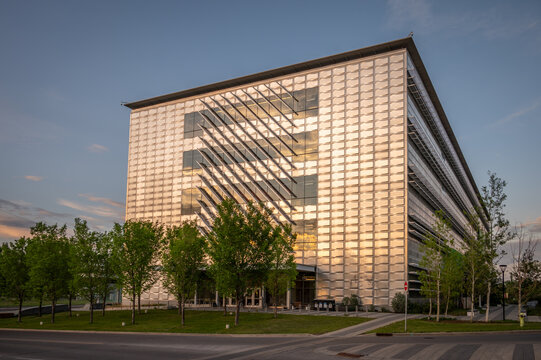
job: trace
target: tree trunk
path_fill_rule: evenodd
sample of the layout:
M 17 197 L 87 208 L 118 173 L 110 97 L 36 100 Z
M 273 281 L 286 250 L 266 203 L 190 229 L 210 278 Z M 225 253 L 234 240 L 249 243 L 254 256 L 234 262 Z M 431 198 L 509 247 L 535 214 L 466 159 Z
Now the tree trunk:
M 446 318 L 448 314 L 448 308 L 450 300 L 450 288 L 448 288 L 446 303 L 445 314 Z
M 181 310 L 182 312 L 181 305 L 181 300 L 180 300 L 182 297 L 179 293 L 177 299 L 179 300 L 177 301 L 178 307 L 178 315 L 181 316 Z
M 518 319 L 520 322 L 520 316 L 522 305 L 522 288 L 523 280 L 520 280 L 518 283 Z
M 69 295 L 68 304 L 69 317 L 72 317 L 72 295 L 70 291 Z
M 94 300 L 93 297 L 91 297 L 90 302 L 90 322 L 92 325 L 93 321 L 93 304 Z
M 181 298 L 181 325 L 184 326 L 185 324 L 185 305 L 184 307 L 185 300 L 183 295 Z
M 470 322 L 473 322 L 474 311 L 475 293 L 475 279 L 473 275 L 474 273 L 472 270 L 472 278 L 471 297 L 471 303 Z
M 223 299 L 223 303 L 224 311 L 223 316 L 227 316 L 227 301 L 224 295 Z
M 55 307 L 56 299 L 54 299 L 52 300 L 51 315 L 52 315 L 51 318 L 51 323 L 53 323 L 54 325 L 55 319 Z
M 135 291 L 132 295 L 132 312 L 131 317 L 132 325 L 136 324 L 135 323 L 135 314 L 136 300 L 136 296 Z
M 141 294 L 138 294 L 137 299 L 138 297 L 138 313 L 140 316 L 141 312 Z
M 18 318 L 18 322 L 21 323 L 22 321 L 22 310 L 23 298 L 21 295 L 19 298 L 19 305 Z
M 437 285 L 436 297 L 437 295 L 436 304 L 437 310 L 436 321 L 439 322 L 440 316 L 440 281 L 438 278 L 436 286 Z
M 43 297 L 41 294 L 39 302 L 38 316 L 41 317 L 42 315 L 42 307 Z
M 274 290 L 273 302 L 274 308 L 274 317 L 276 320 L 277 316 L 277 301 L 278 287 L 277 283 L 275 283 Z
M 491 288 L 491 284 L 489 280 L 488 284 L 487 293 L 486 307 L 485 322 L 489 322 L 490 303 Z
M 240 298 L 237 294 L 236 301 L 236 305 L 235 322 L 235 326 L 237 326 L 239 321 L 240 303 Z
M 429 316 L 428 314 L 429 319 L 431 319 L 432 311 L 432 299 L 430 296 L 429 301 Z
M 102 311 L 102 316 L 105 316 L 106 306 L 106 298 L 107 294 L 105 292 L 102 297 L 103 302 L 101 303 L 103 304 Z

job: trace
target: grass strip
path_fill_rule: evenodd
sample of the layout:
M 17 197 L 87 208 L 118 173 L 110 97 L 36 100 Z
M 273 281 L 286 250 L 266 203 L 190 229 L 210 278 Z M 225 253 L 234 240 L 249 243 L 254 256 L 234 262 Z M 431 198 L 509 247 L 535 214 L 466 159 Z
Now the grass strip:
M 22 323 L 17 323 L 16 318 L 0 319 L 0 328 L 39 329 L 70 330 L 115 331 L 181 333 L 241 334 L 296 334 L 294 333 L 320 334 L 362 323 L 371 319 L 352 317 L 293 315 L 279 314 L 275 320 L 272 313 L 240 313 L 239 326 L 234 326 L 234 314 L 229 313 L 225 317 L 221 311 L 186 311 L 186 325 L 182 328 L 177 310 L 150 310 L 146 313 L 136 314 L 136 324 L 131 326 L 131 312 L 126 310 L 118 311 L 107 311 L 104 318 L 98 310 L 94 314 L 94 324 L 89 324 L 89 312 L 77 312 L 70 318 L 67 313 L 56 314 L 54 325 L 50 323 L 51 315 L 45 315 L 41 317 L 33 316 L 24 317 Z M 230 325 L 230 329 L 226 329 L 226 324 Z M 121 326 L 123 321 L 126 326 Z
M 541 323 L 537 322 L 527 322 L 522 329 L 517 321 L 503 321 L 484 323 L 486 322 L 475 322 L 471 323 L 467 321 L 449 320 L 445 320 L 438 322 L 434 320 L 414 319 L 407 321 L 407 333 L 420 333 L 443 332 L 470 332 L 493 331 L 529 330 L 541 330 Z M 404 333 L 404 321 L 399 321 L 392 324 L 370 331 L 368 333 Z

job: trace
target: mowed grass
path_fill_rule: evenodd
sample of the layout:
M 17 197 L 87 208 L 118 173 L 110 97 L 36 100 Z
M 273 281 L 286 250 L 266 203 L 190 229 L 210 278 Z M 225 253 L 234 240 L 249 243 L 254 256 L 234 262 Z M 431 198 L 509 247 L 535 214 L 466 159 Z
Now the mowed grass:
M 67 313 L 60 313 L 55 315 L 55 324 L 51 324 L 51 315 L 45 315 L 41 317 L 33 316 L 23 317 L 22 323 L 17 323 L 17 318 L 0 319 L 0 328 L 41 329 L 68 330 L 115 331 L 186 333 L 239 334 L 289 334 L 296 333 L 321 334 L 361 323 L 370 320 L 365 318 L 325 316 L 295 315 L 285 315 L 279 314 L 275 320 L 272 313 L 241 313 L 238 326 L 234 326 L 234 315 L 223 316 L 223 312 L 217 311 L 186 311 L 186 324 L 183 328 L 180 323 L 180 317 L 176 310 L 148 310 L 148 313 L 136 314 L 136 324 L 131 326 L 131 311 L 121 310 L 123 311 L 107 311 L 104 318 L 99 310 L 94 313 L 94 324 L 89 324 L 89 312 L 77 312 L 70 318 Z M 230 329 L 226 329 L 226 324 L 230 324 Z M 126 325 L 122 326 L 123 321 Z
M 517 321 L 493 322 L 488 323 L 480 322 L 471 323 L 466 321 L 450 320 L 446 320 L 438 322 L 431 320 L 413 319 L 407 322 L 407 333 L 454 332 L 469 332 L 492 331 L 530 330 L 541 330 L 541 323 L 537 322 L 526 322 L 522 329 Z M 404 333 L 404 321 L 399 321 L 384 327 L 369 332 L 371 333 Z

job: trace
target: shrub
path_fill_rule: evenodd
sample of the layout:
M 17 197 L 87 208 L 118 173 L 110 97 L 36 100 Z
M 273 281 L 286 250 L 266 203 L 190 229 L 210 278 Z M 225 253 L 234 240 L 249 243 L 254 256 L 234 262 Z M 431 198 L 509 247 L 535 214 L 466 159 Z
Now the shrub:
M 405 310 L 405 295 L 402 293 L 396 293 L 392 300 L 392 307 L 394 312 L 397 313 L 403 313 Z

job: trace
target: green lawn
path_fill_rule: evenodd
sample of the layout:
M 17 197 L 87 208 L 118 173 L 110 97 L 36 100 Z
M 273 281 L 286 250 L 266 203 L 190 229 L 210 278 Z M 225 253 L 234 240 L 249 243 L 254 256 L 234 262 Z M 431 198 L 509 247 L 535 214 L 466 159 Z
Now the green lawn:
M 149 310 L 147 314 L 136 315 L 136 325 L 131 325 L 131 311 L 108 311 L 103 318 L 100 312 L 94 312 L 94 324 L 89 324 L 89 312 L 80 312 L 79 318 L 74 315 L 71 319 L 67 313 L 60 313 L 55 316 L 56 324 L 50 324 L 50 315 L 45 315 L 40 318 L 36 316 L 24 317 L 21 324 L 17 323 L 16 318 L 0 319 L 0 328 L 52 329 L 63 330 L 82 330 L 115 331 L 192 333 L 241 334 L 275 334 L 298 333 L 320 334 L 361 323 L 370 320 L 365 318 L 325 316 L 293 315 L 279 315 L 277 319 L 273 319 L 272 313 L 240 313 L 239 326 L 234 327 L 234 315 L 223 316 L 223 312 L 211 311 L 186 311 L 186 325 L 182 327 L 176 310 Z M 225 329 L 225 324 L 230 324 L 230 329 Z M 122 327 L 121 322 L 126 322 L 126 326 Z M 39 325 L 42 320 L 44 325 Z
M 487 323 L 481 322 L 475 322 L 473 323 L 455 320 L 446 320 L 438 322 L 430 320 L 413 319 L 415 320 L 408 320 L 407 325 L 408 333 L 448 332 L 467 332 L 490 331 L 530 330 L 541 330 L 541 323 L 527 322 L 521 329 L 517 321 L 494 322 Z M 399 321 L 384 327 L 369 332 L 371 333 L 404 333 L 404 321 Z

